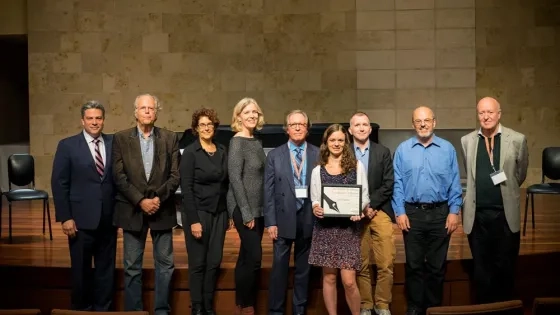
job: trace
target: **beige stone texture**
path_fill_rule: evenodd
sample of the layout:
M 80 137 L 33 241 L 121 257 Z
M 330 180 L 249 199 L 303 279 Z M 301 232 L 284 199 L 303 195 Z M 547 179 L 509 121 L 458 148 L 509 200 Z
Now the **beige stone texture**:
M 557 105 L 560 98 L 560 30 L 555 7 L 547 1 L 401 0 L 235 0 L 95 0 L 28 0 L 27 7 L 31 138 L 30 150 L 36 156 L 37 185 L 49 189 L 52 156 L 60 139 L 80 131 L 79 108 L 88 99 L 100 99 L 107 107 L 106 131 L 110 133 L 132 126 L 132 102 L 138 93 L 153 92 L 161 98 L 164 108 L 158 120 L 158 125 L 178 131 L 188 128 L 192 111 L 202 106 L 215 107 L 226 126 L 236 101 L 246 96 L 254 97 L 263 108 L 267 123 L 281 123 L 287 110 L 297 107 L 307 111 L 313 122 L 346 121 L 354 110 L 364 110 L 384 129 L 411 129 L 411 110 L 421 103 L 434 108 L 438 117 L 438 129 L 457 128 L 474 129 L 477 125 L 475 111 L 476 101 L 484 96 L 495 96 L 502 104 L 503 124 L 527 135 L 530 155 L 530 169 L 526 184 L 538 182 L 540 174 L 540 155 L 543 147 L 557 145 L 560 132 L 560 110 Z
M 403 29 L 409 30 L 412 29 L 434 29 L 434 10 L 405 10 L 403 11 L 396 11 L 396 28 L 400 30 Z

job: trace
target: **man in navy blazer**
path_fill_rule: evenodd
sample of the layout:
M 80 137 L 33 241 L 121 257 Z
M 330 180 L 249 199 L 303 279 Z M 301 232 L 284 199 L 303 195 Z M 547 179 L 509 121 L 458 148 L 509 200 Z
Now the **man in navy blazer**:
M 307 301 L 310 266 L 308 261 L 313 225 L 313 217 L 309 195 L 309 187 L 312 169 L 318 163 L 319 149 L 315 146 L 305 141 L 311 124 L 306 113 L 300 110 L 294 110 L 287 114 L 284 127 L 289 137 L 288 143 L 274 149 L 268 153 L 265 168 L 264 201 L 264 218 L 269 236 L 273 241 L 273 262 L 270 281 L 273 285 L 269 289 L 269 314 L 285 314 L 285 298 L 287 287 L 290 255 L 292 244 L 294 244 L 294 254 L 295 268 L 294 277 L 293 314 L 305 314 Z
M 95 101 L 89 101 L 81 107 L 83 131 L 76 135 L 64 139 L 59 142 L 54 159 L 51 182 L 57 222 L 61 222 L 63 231 L 68 237 L 71 261 L 72 287 L 71 306 L 72 310 L 108 311 L 112 305 L 116 248 L 117 230 L 112 224 L 113 209 L 115 193 L 113 182 L 111 164 L 112 136 L 102 134 L 105 116 L 105 110 L 102 104 Z M 95 265 L 95 270 L 92 270 L 92 257 Z

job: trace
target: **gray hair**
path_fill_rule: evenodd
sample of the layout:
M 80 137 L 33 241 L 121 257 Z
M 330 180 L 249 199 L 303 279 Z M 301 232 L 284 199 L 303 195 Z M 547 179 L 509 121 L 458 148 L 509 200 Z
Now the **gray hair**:
M 283 128 L 286 130 L 288 129 L 288 123 L 291 116 L 297 114 L 301 114 L 304 118 L 306 120 L 307 128 L 310 129 L 311 129 L 311 122 L 307 114 L 302 110 L 296 109 L 297 110 L 292 110 L 286 115 Z
M 105 109 L 103 105 L 98 101 L 94 100 L 90 100 L 81 106 L 81 117 L 84 119 L 86 110 L 91 109 L 98 109 L 102 111 L 102 115 L 104 119 L 105 117 Z
M 143 94 L 141 94 L 137 96 L 135 100 L 133 105 L 135 111 L 137 108 L 137 104 L 138 100 L 142 97 L 147 96 L 151 97 L 154 101 L 155 105 L 155 111 L 156 113 L 162 109 L 162 107 L 159 99 L 154 95 L 147 93 Z

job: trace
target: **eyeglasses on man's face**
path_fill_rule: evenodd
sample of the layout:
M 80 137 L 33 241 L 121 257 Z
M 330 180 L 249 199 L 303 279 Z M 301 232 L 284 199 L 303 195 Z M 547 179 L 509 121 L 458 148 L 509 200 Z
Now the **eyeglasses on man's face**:
M 292 124 L 288 124 L 288 127 L 292 129 L 303 128 L 307 128 L 307 124 L 305 123 L 290 123 Z
M 431 118 L 428 118 L 423 120 L 417 119 L 413 120 L 414 125 L 415 125 L 419 126 L 424 124 L 426 125 L 430 124 L 435 120 Z

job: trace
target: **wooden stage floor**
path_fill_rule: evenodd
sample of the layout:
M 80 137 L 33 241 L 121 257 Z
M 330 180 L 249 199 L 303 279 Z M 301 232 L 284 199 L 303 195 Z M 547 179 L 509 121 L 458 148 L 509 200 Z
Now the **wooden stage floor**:
M 67 239 L 62 232 L 60 223 L 54 222 L 55 209 L 51 202 L 51 215 L 54 239 L 50 241 L 48 237 L 48 226 L 44 236 L 42 232 L 42 202 L 20 202 L 14 203 L 13 212 L 13 244 L 8 244 L 8 208 L 7 203 L 4 199 L 2 214 L 2 232 L 0 242 L 0 265 L 47 267 L 70 267 L 70 262 Z M 529 255 L 543 253 L 560 252 L 560 197 L 547 195 L 535 195 L 535 213 L 536 229 L 532 228 L 530 214 L 529 215 L 526 235 L 521 237 L 521 244 L 520 255 Z M 466 236 L 461 225 L 452 236 L 448 257 L 449 260 L 460 260 L 472 258 Z M 239 240 L 236 230 L 227 231 L 222 268 L 227 269 L 234 268 L 239 247 Z M 174 246 L 175 264 L 177 269 L 188 268 L 184 235 L 182 229 L 174 229 Z M 263 246 L 263 268 L 270 268 L 272 261 L 272 243 L 265 232 L 262 242 Z M 394 225 L 397 254 L 396 264 L 401 264 L 405 262 L 404 248 L 402 236 L 398 228 Z M 144 261 L 144 268 L 153 269 L 153 262 L 151 241 L 148 236 Z M 119 233 L 117 256 L 117 268 L 122 268 L 122 237 Z M 521 203 L 524 205 L 524 196 Z

